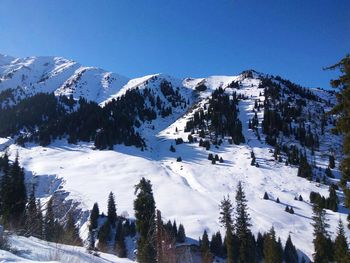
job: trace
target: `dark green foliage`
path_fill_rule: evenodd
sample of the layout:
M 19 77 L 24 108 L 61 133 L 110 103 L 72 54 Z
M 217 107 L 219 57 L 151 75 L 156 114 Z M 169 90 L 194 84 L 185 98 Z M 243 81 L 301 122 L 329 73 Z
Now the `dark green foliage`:
M 328 234 L 327 229 L 329 226 L 326 221 L 325 215 L 325 211 L 319 206 L 316 204 L 314 204 L 313 209 L 313 218 L 312 216 L 313 221 L 314 233 L 313 232 L 314 238 L 313 243 L 315 252 L 313 258 L 314 256 L 314 262 L 317 263 L 324 263 L 332 261 L 332 250 L 329 243 L 328 238 Z
M 155 262 L 156 258 L 156 248 L 153 236 L 154 236 L 155 226 L 155 203 L 153 195 L 152 186 L 149 180 L 142 178 L 139 183 L 135 186 L 135 190 L 136 198 L 134 201 L 134 206 L 136 222 L 136 228 L 140 235 L 138 242 L 137 258 L 139 262 L 150 263 Z
M 111 191 L 108 198 L 108 205 L 107 210 L 108 208 L 107 215 L 111 228 L 115 228 L 115 226 L 117 218 L 116 207 L 114 194 Z
M 265 238 L 259 231 L 257 238 L 256 245 L 256 249 L 257 261 L 259 262 L 263 260 L 264 254 L 263 252 L 264 248 L 264 238 Z
M 255 262 L 255 253 L 251 252 L 255 250 L 255 246 L 253 246 L 251 237 L 252 235 L 250 229 L 251 224 L 250 221 L 250 217 L 248 213 L 247 201 L 245 195 L 241 182 L 239 182 L 237 188 L 236 195 L 235 200 L 236 198 L 236 214 L 234 227 L 238 239 L 239 247 L 239 251 L 238 262 Z
M 178 138 L 176 139 L 175 140 L 175 144 L 178 145 L 183 143 L 183 139 L 182 138 Z
M 349 262 L 350 258 L 350 253 L 349 255 L 347 240 L 346 238 L 343 224 L 341 220 L 339 220 L 338 228 L 337 230 L 337 234 L 334 245 L 334 258 L 335 262 L 340 263 L 345 263 Z
M 298 200 L 301 201 L 303 201 L 303 198 L 300 194 Z
M 264 251 L 263 249 L 264 255 L 264 262 L 267 263 L 282 263 L 282 258 L 283 256 L 281 252 L 281 248 L 280 244 L 276 241 L 275 231 L 274 228 L 271 228 L 271 229 L 264 239 Z
M 211 239 L 210 246 L 210 250 L 212 254 L 216 256 L 221 257 L 223 256 L 223 243 L 221 235 L 221 234 L 219 231 L 215 234 L 213 234 Z
M 100 228 L 98 234 L 98 238 L 99 242 L 98 245 L 99 249 L 103 251 L 107 251 L 108 244 L 111 239 L 111 228 L 109 220 L 106 220 L 102 226 Z
M 182 159 L 180 155 L 179 157 L 177 157 L 176 161 L 178 162 L 182 162 Z
M 115 144 L 123 143 L 126 145 L 134 145 L 138 147 L 144 147 L 145 143 L 138 133 L 135 131 L 134 126 L 139 127 L 141 122 L 154 119 L 158 116 L 154 109 L 145 106 L 145 102 L 146 98 L 151 99 L 153 95 L 146 89 L 142 91 L 134 89 L 128 91 L 116 100 L 111 100 L 102 109 L 96 102 L 88 102 L 82 98 L 77 102 L 72 98 L 62 97 L 55 97 L 54 94 L 46 94 L 40 93 L 28 98 L 22 100 L 14 106 L 6 109 L 0 109 L 0 121 L 2 124 L 0 128 L 0 136 L 4 137 L 17 134 L 19 130 L 25 128 L 32 135 L 24 137 L 20 136 L 19 140 L 22 144 L 28 141 L 34 141 L 44 146 L 49 144 L 52 140 L 65 135 L 70 143 L 75 143 L 80 140 L 83 141 L 94 141 L 96 148 L 101 149 L 111 148 Z M 162 108 L 158 113 L 164 115 L 169 114 L 169 108 Z
M 213 257 L 210 251 L 210 245 L 207 232 L 205 229 L 204 232 L 202 236 L 202 239 L 200 239 L 200 244 L 201 260 L 202 258 L 201 262 L 205 263 L 209 263 L 213 262 Z
M 26 189 L 24 181 L 24 170 L 19 166 L 18 154 L 13 164 L 9 164 L 8 157 L 6 153 L 2 161 L 2 167 L 3 175 L 1 178 L 1 194 L 0 198 L 1 202 L 1 207 L 3 222 L 5 225 L 15 230 L 22 227 L 25 222 L 24 221 L 25 210 L 27 197 L 26 193 Z
M 343 153 L 344 155 L 340 164 L 340 169 L 342 173 L 342 177 L 341 181 L 343 188 L 345 199 L 344 203 L 347 208 L 350 208 L 350 191 L 347 185 L 347 182 L 350 181 L 350 126 L 349 124 L 350 112 L 350 56 L 348 53 L 341 61 L 327 69 L 335 70 L 334 69 L 340 70 L 341 74 L 337 79 L 331 81 L 332 87 L 337 88 L 339 92 L 335 94 L 338 102 L 332 110 L 331 114 L 337 114 L 338 116 L 334 132 L 341 133 L 343 137 Z
M 286 263 L 298 263 L 298 255 L 295 247 L 292 242 L 290 235 L 289 235 L 285 245 L 285 248 L 283 254 L 283 258 L 285 262 Z
M 268 196 L 267 192 L 265 192 L 263 198 L 263 199 L 268 200 L 269 200 L 269 196 Z
M 45 217 L 44 218 L 43 231 L 44 239 L 51 242 L 59 242 L 64 231 L 63 227 L 56 221 L 54 213 L 53 201 L 53 197 L 51 197 L 47 204 Z
M 192 119 L 186 123 L 185 132 L 188 132 L 196 128 L 200 129 L 199 137 L 205 138 L 206 129 L 211 133 L 215 133 L 216 137 L 221 136 L 230 136 L 234 144 L 239 144 L 245 141 L 244 137 L 242 133 L 242 124 L 238 117 L 238 109 L 237 107 L 238 99 L 235 93 L 233 93 L 232 99 L 228 94 L 227 95 L 221 87 L 213 92 L 209 102 L 208 108 L 206 112 L 202 109 L 200 109 L 194 113 L 194 115 Z M 211 125 L 207 125 L 208 121 Z
M 301 155 L 300 158 L 300 163 L 297 175 L 300 177 L 306 178 L 310 180 L 312 179 L 312 169 L 308 162 L 306 157 L 305 155 Z
M 233 209 L 231 201 L 229 197 L 228 195 L 228 197 L 223 199 L 220 204 L 220 217 L 219 219 L 222 226 L 224 227 L 225 231 L 225 244 L 227 259 L 227 263 L 233 263 L 234 261 L 234 247 L 233 226 L 233 221 L 232 217 Z
M 89 229 L 92 230 L 97 228 L 98 226 L 99 210 L 98 204 L 96 203 L 95 202 L 91 211 L 90 218 L 90 222 Z
M 185 242 L 186 240 L 186 236 L 184 226 L 181 224 L 180 223 L 178 230 L 176 238 L 176 242 L 181 243 Z
M 82 241 L 80 238 L 79 234 L 79 230 L 75 223 L 74 219 L 73 214 L 71 211 L 70 213 L 68 213 L 66 225 L 64 231 L 63 238 L 63 242 L 66 244 L 77 246 L 82 246 Z
M 125 258 L 127 255 L 127 251 L 125 243 L 125 231 L 121 220 L 119 220 L 117 224 L 116 230 L 115 243 L 115 247 L 117 254 L 117 256 L 121 258 Z
M 318 193 L 312 191 L 310 194 L 310 202 L 316 204 L 323 209 L 325 208 L 336 212 L 337 210 L 338 212 L 338 204 L 339 202 L 338 197 L 336 193 L 336 186 L 333 184 L 331 184 L 329 188 L 329 196 L 330 197 L 326 198 Z
M 328 165 L 330 169 L 334 169 L 335 167 L 335 160 L 334 155 L 329 155 L 329 165 Z
M 42 220 L 43 220 L 40 207 L 38 207 L 35 196 L 35 189 L 33 185 L 33 187 L 26 208 L 25 219 L 25 223 L 26 235 L 30 236 L 34 236 L 38 238 L 42 238 L 42 224 L 43 224 Z
M 276 200 L 276 203 L 280 203 L 280 201 L 278 197 Z

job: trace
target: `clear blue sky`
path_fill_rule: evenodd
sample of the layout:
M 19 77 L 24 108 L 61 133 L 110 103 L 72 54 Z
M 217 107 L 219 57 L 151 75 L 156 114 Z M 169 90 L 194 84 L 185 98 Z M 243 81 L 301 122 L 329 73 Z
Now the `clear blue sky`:
M 74 59 L 87 66 L 96 66 L 131 77 L 161 72 L 179 77 L 191 76 L 196 77 L 222 74 L 233 75 L 250 68 L 266 73 L 283 76 L 302 85 L 316 87 L 329 87 L 329 80 L 335 73 L 322 71 L 322 67 L 335 63 L 347 53 L 350 53 L 350 0 L 344 0 L 175 0 L 57 0 L 0 0 L 0 53 L 16 56 L 55 55 Z

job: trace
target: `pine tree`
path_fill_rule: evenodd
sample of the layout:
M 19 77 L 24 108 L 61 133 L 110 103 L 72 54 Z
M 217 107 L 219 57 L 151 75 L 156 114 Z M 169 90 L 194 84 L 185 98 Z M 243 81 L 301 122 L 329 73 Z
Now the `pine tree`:
M 283 256 L 285 263 L 298 263 L 298 255 L 295 247 L 292 242 L 290 235 L 289 235 L 285 245 L 285 250 L 284 248 Z
M 336 114 L 339 116 L 336 123 L 336 131 L 341 133 L 343 136 L 343 154 L 345 155 L 340 164 L 340 169 L 342 173 L 342 177 L 341 181 L 345 198 L 345 206 L 350 208 L 350 190 L 347 185 L 347 182 L 350 181 L 350 126 L 349 124 L 350 112 L 350 56 L 348 53 L 341 61 L 334 65 L 328 68 L 332 70 L 336 69 L 340 70 L 341 74 L 338 79 L 332 80 L 331 83 L 332 87 L 337 88 L 339 92 L 336 95 L 338 103 L 337 102 L 336 106 L 332 109 L 331 114 Z M 350 217 L 347 218 L 350 220 Z
M 251 226 L 250 221 L 250 217 L 248 213 L 247 201 L 245 195 L 241 182 L 239 182 L 237 188 L 236 195 L 235 200 L 236 198 L 236 213 L 235 224 L 234 226 L 238 240 L 239 244 L 239 253 L 238 262 L 254 262 L 255 260 L 254 253 L 251 253 L 252 249 L 251 241 L 250 237 L 251 233 L 249 227 Z
M 314 233 L 313 232 L 314 238 L 313 242 L 315 251 L 314 256 L 314 262 L 317 263 L 323 263 L 330 262 L 331 260 L 331 255 L 328 241 L 327 240 L 328 236 L 327 229 L 329 225 L 327 224 L 325 216 L 325 211 L 316 203 L 314 203 L 313 208 L 313 218 L 312 216 L 313 221 Z
M 99 211 L 99 208 L 97 203 L 94 203 L 92 210 L 91 209 L 90 220 L 89 229 L 92 230 L 97 228 L 98 226 Z
M 43 237 L 43 217 L 41 203 L 39 198 L 37 201 L 37 216 L 36 221 L 37 226 L 34 232 L 34 235 L 39 238 L 42 239 Z
M 108 248 L 108 244 L 111 239 L 111 228 L 109 220 L 106 220 L 102 226 L 100 228 L 98 234 L 98 249 L 104 252 L 107 252 Z
M 35 187 L 33 186 L 32 192 L 31 192 L 26 209 L 26 213 L 25 220 L 26 220 L 25 225 L 26 231 L 26 235 L 31 236 L 35 236 L 39 238 L 40 238 L 40 236 L 36 236 L 37 230 L 38 232 L 38 227 L 40 227 L 40 224 L 38 224 L 38 216 L 37 205 L 35 195 Z
M 80 246 L 82 245 L 82 241 L 79 235 L 79 230 L 77 226 L 75 225 L 74 216 L 72 212 L 69 212 L 67 216 L 67 220 L 65 228 L 64 239 L 64 243 L 67 244 L 71 245 Z
M 272 227 L 268 234 L 266 236 L 264 240 L 264 263 L 282 263 L 282 258 L 280 253 L 280 249 L 278 244 L 276 241 L 275 231 L 273 227 Z
M 225 229 L 226 234 L 225 237 L 225 243 L 227 254 L 227 263 L 233 263 L 234 261 L 234 250 L 233 229 L 233 221 L 232 217 L 233 209 L 231 201 L 229 197 L 228 195 L 228 197 L 223 199 L 220 204 L 220 217 L 219 219 L 221 224 Z
M 218 233 L 212 235 L 212 238 L 210 244 L 210 249 L 211 253 L 215 255 L 216 256 L 222 257 L 223 255 L 223 244 L 222 237 L 220 231 L 216 232 Z
M 109 221 L 112 228 L 115 228 L 117 218 L 116 207 L 114 194 L 111 191 L 108 198 L 108 207 L 107 216 Z
M 206 230 L 204 230 L 200 244 L 200 248 L 202 261 L 201 262 L 205 263 L 209 263 L 213 262 L 213 257 L 210 251 L 210 245 L 208 235 Z
M 348 251 L 348 246 L 343 224 L 341 220 L 339 220 L 338 228 L 337 230 L 337 234 L 334 245 L 334 258 L 335 262 L 340 263 L 346 263 L 350 261 L 350 255 Z
M 125 243 L 125 233 L 122 222 L 120 219 L 117 224 L 115 240 L 115 247 L 117 254 L 117 256 L 121 258 L 125 258 L 127 255 L 127 251 Z
M 328 165 L 330 169 L 334 169 L 335 167 L 335 160 L 334 155 L 329 155 L 329 165 Z
M 142 263 L 151 263 L 155 262 L 156 258 L 156 249 L 154 241 L 155 223 L 155 203 L 153 195 L 152 186 L 150 181 L 142 178 L 139 183 L 135 186 L 135 190 L 136 198 L 134 201 L 134 206 L 136 222 L 136 228 L 140 235 L 138 242 L 137 256 L 137 260 Z
M 158 209 L 157 211 L 156 224 L 156 228 L 157 258 L 157 262 L 175 262 L 176 260 L 176 242 L 175 238 L 171 232 L 172 232 L 172 225 L 169 219 L 168 225 L 164 225 L 161 217 L 161 213 Z
M 263 199 L 268 200 L 269 200 L 269 196 L 268 196 L 267 192 L 265 192 L 263 198 Z
M 57 236 L 55 232 L 56 231 L 55 226 L 55 219 L 53 209 L 53 197 L 51 197 L 47 203 L 46 212 L 44 219 L 43 231 L 44 237 L 45 240 L 53 242 L 56 238 Z
M 180 223 L 178 230 L 176 241 L 179 243 L 182 243 L 186 241 L 186 236 L 184 226 L 181 224 Z

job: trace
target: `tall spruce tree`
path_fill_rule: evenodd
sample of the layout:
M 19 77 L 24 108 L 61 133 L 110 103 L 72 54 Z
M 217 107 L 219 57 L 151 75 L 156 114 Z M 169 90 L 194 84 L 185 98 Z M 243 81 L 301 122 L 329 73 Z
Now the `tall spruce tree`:
M 281 253 L 280 248 L 277 241 L 276 240 L 276 236 L 274 228 L 272 227 L 266 236 L 264 240 L 264 251 L 263 249 L 264 255 L 264 262 L 267 263 L 282 263 L 282 257 Z
M 53 208 L 53 197 L 51 197 L 47 203 L 46 212 L 44 219 L 43 231 L 44 233 L 44 239 L 51 242 L 55 241 L 56 235 L 55 230 L 56 232 L 55 225 L 55 218 Z
M 91 211 L 90 218 L 89 230 L 92 230 L 97 228 L 98 226 L 99 211 L 98 203 L 94 203 L 93 207 Z
M 283 256 L 285 263 L 298 263 L 298 255 L 295 247 L 292 242 L 291 237 L 290 235 L 289 235 L 287 240 L 285 246 L 283 254 Z
M 338 228 L 337 230 L 337 234 L 334 245 L 334 258 L 335 262 L 340 263 L 345 263 L 350 262 L 350 255 L 348 249 L 347 239 L 346 238 L 343 224 L 341 220 L 339 220 Z
M 67 220 L 66 225 L 64 231 L 65 229 L 63 240 L 65 244 L 67 244 L 77 246 L 81 246 L 83 242 L 82 241 L 79 234 L 79 230 L 77 226 L 75 224 L 74 216 L 72 212 L 69 212 L 67 216 Z
M 238 262 L 244 262 L 248 263 L 251 262 L 255 262 L 255 253 L 251 253 L 255 248 L 251 243 L 250 218 L 248 211 L 247 202 L 246 198 L 241 182 L 239 182 L 237 188 L 236 195 L 235 200 L 236 198 L 236 214 L 234 227 L 235 229 L 239 244 L 239 253 Z
M 201 257 L 202 261 L 200 262 L 207 263 L 212 263 L 213 261 L 213 257 L 210 251 L 210 244 L 207 232 L 205 229 L 201 239 L 200 244 Z
M 176 242 L 181 243 L 185 242 L 186 240 L 185 228 L 184 227 L 182 224 L 180 224 L 178 230 L 177 236 L 176 238 Z
M 350 126 L 349 124 L 350 114 L 350 55 L 348 54 L 340 61 L 327 69 L 336 70 L 334 69 L 340 70 L 341 74 L 337 79 L 331 81 L 331 86 L 339 90 L 336 94 L 338 104 L 332 109 L 332 114 L 337 114 L 338 118 L 336 124 L 336 130 L 343 135 L 343 152 L 345 156 L 342 160 L 340 165 L 340 169 L 342 173 L 342 180 L 341 180 L 345 197 L 345 206 L 350 208 L 350 190 L 347 184 L 348 181 L 350 181 Z M 348 217 L 349 227 L 350 225 L 350 214 Z
M 314 229 L 313 233 L 314 237 L 313 242 L 315 251 L 314 256 L 314 262 L 317 263 L 323 263 L 330 262 L 332 257 L 331 252 L 329 245 L 327 228 L 329 227 L 328 223 L 326 221 L 325 212 L 322 207 L 318 206 L 320 205 L 316 203 L 314 203 L 313 208 L 313 218 L 312 216 L 313 221 L 312 225 Z
M 112 228 L 115 228 L 117 218 L 116 207 L 114 194 L 111 191 L 108 197 L 108 199 L 107 216 L 109 221 Z
M 152 263 L 156 261 L 156 247 L 155 240 L 154 236 L 156 227 L 155 226 L 155 201 L 153 195 L 152 186 L 150 181 L 142 178 L 139 183 L 135 186 L 135 190 L 136 198 L 134 201 L 134 206 L 136 222 L 136 228 L 140 235 L 138 242 L 137 255 L 137 260 L 142 263 Z
M 26 235 L 31 236 L 35 236 L 39 238 L 41 237 L 36 235 L 39 227 L 40 227 L 41 222 L 38 222 L 38 213 L 36 200 L 35 195 L 35 188 L 34 185 L 30 195 L 26 209 L 25 224 L 26 231 Z
M 221 202 L 219 208 L 220 206 L 220 217 L 219 219 L 221 224 L 225 229 L 225 242 L 227 257 L 227 263 L 233 263 L 235 259 L 234 258 L 234 247 L 233 226 L 233 221 L 232 217 L 233 209 L 231 201 L 229 195 L 226 199 L 226 196 Z
M 122 222 L 120 219 L 117 224 L 116 230 L 115 243 L 115 247 L 118 257 L 123 258 L 125 258 L 127 255 L 127 251 L 125 243 L 125 233 Z

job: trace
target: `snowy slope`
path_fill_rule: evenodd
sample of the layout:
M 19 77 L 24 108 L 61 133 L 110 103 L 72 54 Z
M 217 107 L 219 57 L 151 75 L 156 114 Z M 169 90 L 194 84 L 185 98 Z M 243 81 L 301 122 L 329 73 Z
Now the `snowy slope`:
M 11 236 L 9 241 L 12 250 L 16 251 L 16 255 L 0 249 L 0 262 L 4 263 L 7 262 L 20 262 L 26 263 L 45 262 L 50 263 L 63 262 L 61 263 L 68 262 L 81 263 L 85 262 L 98 263 L 107 263 L 111 262 L 122 263 L 132 262 L 131 260 L 118 258 L 118 257 L 110 254 L 100 253 L 98 257 L 88 253 L 85 248 L 73 246 L 64 245 L 43 241 L 33 237 L 27 238 L 19 236 Z
M 165 79 L 188 101 L 188 105 L 175 107 L 171 116 L 144 123 L 138 130 L 146 140 L 148 150 L 142 151 L 133 147 L 117 145 L 114 150 L 95 151 L 90 143 L 71 145 L 64 140 L 58 140 L 47 147 L 42 147 L 28 143 L 25 148 L 12 144 L 12 140 L 0 139 L 0 150 L 7 148 L 13 160 L 18 151 L 21 164 L 29 174 L 34 175 L 43 185 L 54 184 L 53 191 L 43 191 L 40 197 L 46 199 L 55 191 L 64 191 L 68 194 L 67 198 L 77 201 L 83 211 L 90 210 L 94 202 L 98 202 L 101 210 L 106 213 L 108 192 L 113 191 L 116 196 L 118 214 L 127 214 L 133 218 L 134 185 L 143 177 L 150 179 L 153 185 L 157 207 L 161 210 L 165 220 L 174 219 L 184 224 L 187 236 L 196 240 L 206 228 L 210 235 L 219 229 L 219 201 L 228 194 L 233 198 L 238 181 L 242 182 L 246 192 L 254 233 L 267 231 L 273 226 L 284 243 L 290 234 L 295 245 L 310 258 L 313 252 L 311 218 L 312 214 L 309 195 L 312 190 L 328 197 L 328 186 L 308 181 L 297 176 L 297 167 L 289 166 L 274 160 L 271 146 L 265 144 L 260 125 L 259 132 L 263 140 L 259 141 L 253 131 L 248 128 L 248 120 L 254 116 L 253 111 L 255 100 L 263 101 L 262 91 L 259 87 L 261 74 L 253 72 L 253 79 L 243 74 L 236 76 L 213 76 L 205 78 L 188 78 L 181 80 L 162 74 L 150 75 L 128 81 L 113 74 L 107 73 L 99 69 L 82 67 L 75 62 L 59 58 L 29 58 L 21 60 L 0 56 L 0 89 L 22 80 L 18 72 L 26 72 L 28 67 L 34 72 L 43 72 L 42 68 L 44 61 L 50 60 L 51 66 L 47 66 L 47 79 L 42 82 L 38 81 L 40 73 L 36 73 L 24 80 L 23 89 L 48 90 L 58 94 L 80 96 L 95 100 L 102 106 L 109 100 L 118 98 L 130 89 L 149 89 L 161 98 L 163 102 L 167 101 L 160 90 L 160 85 Z M 196 143 L 175 145 L 175 139 L 181 137 L 186 143 L 189 133 L 184 132 L 186 121 L 193 116 L 195 108 L 205 105 L 212 92 L 221 86 L 229 95 L 234 91 L 248 98 L 239 102 L 239 117 L 242 123 L 246 143 L 239 145 L 231 145 L 226 141 L 218 148 L 213 147 L 208 151 Z M 331 135 L 329 124 L 324 135 L 320 135 L 321 151 L 316 151 L 314 161 L 317 166 L 325 168 L 328 164 L 328 150 L 333 147 L 339 161 L 341 157 L 340 148 L 340 137 Z M 334 94 L 320 90 L 313 91 L 322 101 L 308 101 L 308 109 L 318 122 L 320 108 L 328 110 L 332 107 L 326 101 L 334 102 Z M 346 219 L 345 208 L 337 213 L 327 210 L 327 215 L 333 237 L 339 218 Z M 224 163 L 213 165 L 207 158 L 209 153 L 217 154 L 224 159 Z M 83 239 L 87 237 L 86 215 L 82 220 L 81 235 Z M 253 149 L 260 167 L 251 166 L 250 154 Z M 294 215 L 284 212 L 286 205 L 292 206 L 295 211 Z M 202 84 L 206 85 L 206 91 L 197 92 L 195 88 Z M 305 199 L 301 202 L 293 199 L 300 194 Z M 240 83 L 239 89 L 229 86 L 234 82 Z M 259 111 L 258 116 L 260 124 L 263 118 L 263 111 Z M 269 194 L 270 200 L 263 200 L 265 190 Z M 170 145 L 175 146 L 177 152 L 169 152 Z M 10 79 L 4 76 L 13 71 L 13 75 Z M 175 162 L 180 155 L 183 161 Z M 281 202 L 276 204 L 277 196 Z M 335 174 L 339 179 L 339 174 L 335 170 Z M 297 140 L 289 142 L 298 144 Z
M 59 57 L 38 57 L 16 58 L 0 55 L 0 92 L 6 89 L 16 89 L 15 97 L 31 96 L 39 92 L 55 92 L 56 95 L 72 95 L 76 98 L 83 97 L 89 100 L 93 100 L 97 102 L 102 102 L 117 92 L 123 86 L 128 82 L 127 78 L 123 76 L 97 68 L 91 67 L 85 67 L 74 61 Z

